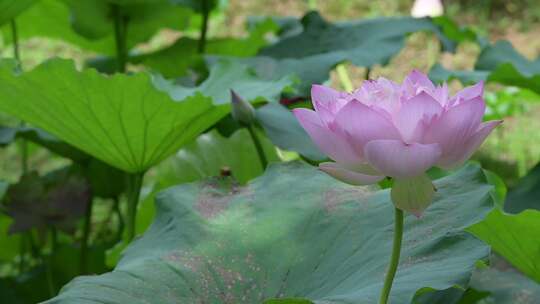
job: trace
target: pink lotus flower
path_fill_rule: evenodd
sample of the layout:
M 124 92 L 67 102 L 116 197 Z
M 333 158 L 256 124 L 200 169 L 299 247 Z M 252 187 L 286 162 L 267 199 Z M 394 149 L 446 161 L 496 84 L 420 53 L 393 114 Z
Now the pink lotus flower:
M 449 169 L 462 165 L 482 143 L 489 134 L 501 121 L 481 122 L 486 107 L 483 98 L 483 82 L 461 90 L 454 96 L 450 96 L 446 84 L 437 87 L 421 72 L 413 71 L 406 78 L 401 85 L 383 78 L 365 81 L 360 88 L 351 93 L 340 92 L 321 85 L 313 85 L 311 93 L 315 111 L 304 109 L 295 109 L 294 114 L 317 146 L 335 162 L 320 163 L 320 169 L 341 181 L 355 185 L 374 184 L 386 176 L 394 178 L 394 183 L 398 182 L 425 181 L 425 172 L 433 166 Z M 409 211 L 419 213 L 427 206 L 409 206 Z

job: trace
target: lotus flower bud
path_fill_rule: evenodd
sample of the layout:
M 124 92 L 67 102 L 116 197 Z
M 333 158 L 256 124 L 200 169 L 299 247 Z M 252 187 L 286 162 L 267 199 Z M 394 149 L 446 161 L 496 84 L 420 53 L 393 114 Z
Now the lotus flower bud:
M 413 5 L 411 11 L 411 15 L 416 18 L 429 17 L 435 17 L 443 15 L 444 11 L 444 8 L 441 0 L 416 0 Z
M 485 106 L 483 98 L 483 82 L 464 89 L 451 96 L 446 85 L 435 86 L 425 75 L 417 71 L 412 71 L 401 84 L 382 78 L 364 81 L 361 87 L 351 93 L 340 92 L 321 85 L 313 85 L 311 93 L 314 111 L 307 109 L 294 109 L 293 113 L 317 146 L 334 161 L 320 164 L 320 169 L 337 179 L 353 185 L 374 184 L 387 176 L 394 178 L 394 187 L 392 197 L 396 206 L 401 209 L 419 215 L 430 204 L 433 193 L 433 186 L 424 173 L 433 166 L 449 170 L 462 165 L 478 148 L 490 133 L 501 121 L 482 122 Z
M 244 100 L 232 90 L 231 91 L 232 110 L 231 111 L 233 119 L 241 124 L 250 125 L 253 123 L 255 115 L 255 111 L 252 105 Z

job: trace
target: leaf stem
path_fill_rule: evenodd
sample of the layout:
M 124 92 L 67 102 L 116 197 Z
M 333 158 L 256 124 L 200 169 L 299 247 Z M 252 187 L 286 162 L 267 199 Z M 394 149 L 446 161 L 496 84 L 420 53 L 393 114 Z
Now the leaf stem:
M 52 226 L 50 226 L 50 231 L 51 249 L 48 260 L 46 264 L 46 277 L 49 290 L 50 297 L 54 297 L 56 294 L 56 290 L 54 282 L 53 267 L 54 256 L 56 252 L 57 248 L 58 241 L 57 238 L 57 232 L 56 227 Z
M 201 6 L 202 22 L 200 31 L 200 35 L 198 43 L 198 52 L 199 54 L 203 54 L 205 52 L 207 35 L 210 10 L 208 0 L 201 0 Z
M 51 253 L 55 253 L 57 251 L 58 245 L 58 231 L 56 227 L 52 226 L 51 227 Z
M 345 90 L 349 92 L 353 90 L 354 88 L 344 64 L 339 64 L 338 66 L 337 64 L 336 70 L 341 83 Z
M 13 48 L 13 55 L 16 61 L 18 71 L 22 70 L 22 66 L 20 54 L 20 50 L 16 20 L 12 19 L 10 23 L 11 29 Z M 19 146 L 21 155 L 21 165 L 23 176 L 28 172 L 28 144 L 26 140 L 22 139 Z M 24 126 L 26 124 L 23 122 L 21 122 L 21 126 Z
M 24 236 L 24 235 L 20 237 L 19 246 L 20 251 L 19 266 L 19 273 L 21 274 L 24 272 L 25 268 L 25 264 L 26 246 Z
M 395 226 L 394 232 L 393 245 L 390 263 L 388 271 L 386 275 L 383 288 L 381 292 L 380 297 L 379 304 L 387 304 L 390 293 L 395 275 L 398 267 L 401 249 L 403 233 L 403 211 L 395 207 L 394 206 L 395 214 L 394 226 Z
M 11 29 L 13 45 L 13 53 L 14 57 L 16 60 L 19 67 L 20 67 L 21 63 L 19 62 L 21 61 L 20 59 L 19 44 L 17 27 L 15 19 L 12 19 L 10 25 L 11 25 Z
M 126 69 L 127 57 L 127 19 L 122 14 L 120 6 L 116 4 L 112 4 L 112 10 L 114 18 L 114 29 L 115 37 L 116 51 L 117 71 L 121 73 L 125 73 Z
M 121 209 L 120 208 L 120 202 L 118 196 L 114 198 L 113 206 L 113 210 L 117 216 L 118 223 L 117 230 L 116 240 L 117 242 L 121 240 L 122 238 L 123 233 L 125 225 L 124 220 Z
M 246 127 L 254 144 L 257 151 L 258 156 L 264 172 L 268 164 L 267 158 L 266 157 L 261 143 L 252 125 L 246 125 Z
M 85 217 L 83 230 L 83 234 L 81 242 L 80 265 L 80 274 L 86 274 L 87 272 L 88 251 L 88 247 L 90 233 L 92 225 L 92 219 L 93 199 L 90 199 L 85 211 Z
M 41 253 L 39 249 L 34 240 L 33 234 L 32 230 L 29 231 L 25 233 L 25 234 L 28 240 L 29 245 L 31 254 L 33 259 L 41 258 Z
M 21 139 L 20 145 L 21 161 L 22 174 L 25 175 L 27 174 L 28 170 L 28 143 L 25 139 Z M 23 122 L 21 122 L 21 126 L 23 126 L 26 124 Z
M 137 207 L 141 190 L 143 177 L 144 173 L 135 173 L 128 175 L 128 193 L 127 228 L 127 241 L 129 242 L 133 240 L 135 236 L 136 232 L 136 219 Z

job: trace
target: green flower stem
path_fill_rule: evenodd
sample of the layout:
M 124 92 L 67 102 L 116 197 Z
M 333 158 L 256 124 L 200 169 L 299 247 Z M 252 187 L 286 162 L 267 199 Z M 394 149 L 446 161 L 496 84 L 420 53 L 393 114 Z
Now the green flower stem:
M 142 186 L 142 182 L 144 173 L 136 173 L 128 175 L 128 202 L 127 225 L 127 241 L 129 242 L 133 240 L 135 236 L 136 232 L 136 221 L 137 207 Z
M 369 80 L 371 75 L 371 69 L 370 67 L 366 67 L 365 74 L 365 80 Z
M 90 199 L 85 212 L 85 218 L 84 223 L 83 234 L 81 242 L 80 265 L 80 274 L 87 274 L 88 246 L 90 233 L 92 225 L 91 220 L 92 222 L 92 215 L 93 199 Z
M 403 211 L 395 207 L 395 220 L 394 224 L 395 226 L 392 252 L 391 259 L 388 271 L 386 275 L 384 285 L 382 290 L 380 296 L 379 304 L 387 304 L 391 289 L 394 278 L 398 267 L 401 249 L 403 233 Z
M 258 156 L 263 169 L 264 170 L 265 170 L 268 164 L 267 158 L 266 157 L 261 143 L 252 125 L 247 125 L 246 127 L 249 132 L 249 133 L 257 151 Z
M 353 91 L 354 88 L 344 64 L 339 64 L 336 68 L 337 73 L 341 83 L 344 89 L 349 92 L 352 91 Z
M 115 37 L 116 51 L 117 71 L 121 73 L 125 73 L 126 69 L 127 57 L 127 20 L 122 14 L 121 9 L 119 5 L 113 4 L 112 9 L 114 20 L 114 31 Z
M 209 17 L 210 10 L 209 5 L 209 0 L 201 0 L 201 6 L 202 22 L 200 31 L 200 35 L 198 43 L 198 52 L 199 54 L 203 54 L 205 52 L 207 36 Z

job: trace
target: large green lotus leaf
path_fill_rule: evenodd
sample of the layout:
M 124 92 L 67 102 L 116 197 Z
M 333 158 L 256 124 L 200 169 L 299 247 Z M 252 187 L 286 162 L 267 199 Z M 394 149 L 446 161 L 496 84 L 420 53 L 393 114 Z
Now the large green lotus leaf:
M 432 294 L 425 294 L 415 299 L 414 304 L 537 304 L 540 297 L 540 284 L 539 284 L 514 270 L 504 265 L 502 271 L 500 266 L 494 265 L 490 267 L 483 266 L 474 270 L 469 284 L 469 288 L 465 290 L 454 288 Z
M 534 60 L 529 60 L 515 50 L 509 41 L 501 40 L 492 45 L 488 45 L 484 47 L 475 64 L 474 70 L 470 71 L 456 71 L 448 70 L 437 64 L 430 72 L 430 77 L 435 80 L 440 82 L 448 79 L 455 78 L 464 83 L 476 82 L 480 80 L 485 80 L 529 89 L 540 94 L 540 56 Z
M 515 66 L 511 63 L 502 63 L 493 70 L 489 76 L 487 80 L 507 85 L 525 88 L 540 94 L 540 68 L 534 74 L 530 74 L 524 70 L 520 70 L 517 66 Z M 540 67 L 540 58 L 539 58 L 536 65 Z
M 271 299 L 264 302 L 264 304 L 311 304 L 314 303 L 310 301 L 305 299 L 291 298 L 287 298 L 289 299 Z
M 114 31 L 114 19 L 113 6 L 106 0 L 62 0 L 69 7 L 71 16 L 70 21 L 73 30 L 79 34 L 89 39 L 99 39 L 105 37 Z
M 468 301 L 466 297 L 456 304 L 487 304 L 491 303 L 496 304 L 536 304 L 540 298 L 540 285 L 517 272 L 512 270 L 508 270 L 504 271 L 493 268 L 481 269 L 475 271 L 472 276 L 470 286 L 475 289 L 479 293 L 485 293 L 480 301 Z
M 337 60 L 333 53 L 310 56 L 303 58 L 290 58 L 278 59 L 266 56 L 258 56 L 243 58 L 226 57 L 227 60 L 246 65 L 253 68 L 259 76 L 269 79 L 275 79 L 292 75 L 296 76 L 298 80 L 294 86 L 294 95 L 306 97 L 310 95 L 310 91 L 312 84 L 323 83 L 329 79 L 330 71 L 343 60 Z M 212 57 L 208 56 L 207 63 L 212 66 L 222 57 Z
M 469 231 L 482 240 L 492 246 L 493 250 L 501 255 L 526 275 L 540 283 L 540 211 L 536 210 L 526 210 L 516 215 L 511 215 L 505 214 L 498 209 L 492 211 L 486 219 L 479 223 L 469 228 Z
M 0 26 L 1 26 L 9 22 L 16 17 L 25 10 L 27 9 L 37 1 L 35 0 L 0 0 Z
M 121 75 L 105 76 L 93 70 L 77 71 L 71 61 L 56 59 L 42 64 L 32 71 L 16 76 L 5 61 L 0 70 L 0 89 L 2 96 L 0 103 L 0 110 L 41 128 L 62 140 L 111 165 L 128 172 L 142 172 L 172 154 L 183 145 L 193 140 L 196 136 L 222 118 L 228 112 L 228 106 L 214 106 L 209 98 L 196 94 L 180 102 L 173 102 L 168 95 L 155 89 L 147 74 Z
M 354 187 L 338 182 L 315 168 L 299 162 L 269 166 L 266 173 L 243 188 L 228 180 L 216 179 L 174 187 L 160 193 L 156 199 L 157 213 L 154 223 L 144 235 L 130 246 L 114 271 L 104 275 L 77 278 L 62 289 L 62 294 L 46 303 L 259 303 L 272 298 L 304 298 L 319 303 L 375 303 L 382 285 L 390 253 L 393 234 L 393 209 L 388 190 L 375 191 L 369 187 Z M 478 165 L 468 165 L 453 175 L 434 181 L 438 190 L 433 204 L 421 219 L 408 215 L 405 220 L 405 233 L 401 262 L 391 294 L 391 303 L 409 303 L 417 293 L 466 285 L 475 263 L 488 255 L 489 247 L 462 230 L 482 219 L 492 209 L 491 188 Z
M 65 0 L 61 1 L 55 0 L 41 0 L 17 17 L 19 34 L 21 38 L 40 37 L 47 37 L 55 39 L 59 39 L 96 52 L 113 55 L 115 51 L 114 30 L 110 6 L 103 0 Z M 128 25 L 127 45 L 130 49 L 138 43 L 146 41 L 161 28 L 183 29 L 188 25 L 189 9 L 183 7 L 170 4 L 166 1 L 161 0 L 150 3 L 146 2 L 137 2 L 121 8 L 131 21 Z M 12 39 L 8 31 L 4 31 L 6 40 Z
M 325 20 L 316 12 L 311 12 L 302 17 L 303 31 L 296 35 L 289 35 L 272 45 L 263 49 L 259 54 L 279 58 L 301 58 L 315 55 L 331 53 L 342 60 L 348 60 L 358 66 L 370 66 L 381 63 L 385 63 L 403 47 L 405 38 L 410 33 L 420 31 L 431 31 L 438 35 L 445 49 L 453 50 L 454 44 L 444 36 L 439 27 L 429 19 L 425 18 L 399 17 L 370 19 L 361 21 L 332 24 Z
M 183 183 L 195 181 L 229 172 L 239 182 L 244 184 L 255 177 L 260 175 L 263 171 L 256 149 L 250 136 L 248 130 L 242 129 L 237 131 L 228 138 L 223 137 L 215 130 L 200 136 L 193 142 L 180 149 L 177 153 L 160 164 L 157 168 L 158 182 L 162 188 Z M 267 160 L 271 162 L 279 160 L 274 147 L 268 139 L 259 134 Z
M 174 83 L 174 81 L 165 79 L 159 75 L 154 76 L 154 84 L 160 89 L 169 93 L 174 100 L 182 100 L 186 98 L 197 94 L 201 94 L 212 98 L 215 104 L 230 104 L 231 100 L 231 95 L 230 90 L 233 90 L 244 99 L 251 102 L 259 102 L 264 101 L 277 102 L 282 92 L 288 90 L 294 81 L 293 77 L 288 75 L 277 78 L 266 78 L 259 75 L 251 68 L 246 65 L 241 63 L 223 59 L 213 66 L 207 79 L 198 86 L 193 88 L 181 86 Z
M 279 104 L 268 104 L 256 109 L 256 119 L 263 127 L 267 135 L 272 141 L 274 144 L 283 149 L 297 152 L 313 160 L 320 161 L 327 158 L 312 141 L 305 131 L 300 125 L 290 110 Z
M 436 82 L 442 82 L 451 79 L 456 79 L 465 84 L 475 83 L 480 81 L 484 81 L 500 83 L 506 85 L 514 86 L 528 89 L 536 93 L 540 94 L 540 71 L 536 74 L 527 76 L 510 63 L 502 63 L 492 70 L 473 70 L 469 71 L 463 70 L 449 70 L 437 64 L 430 70 L 429 77 Z
M 518 213 L 526 209 L 533 209 L 540 210 L 540 163 L 530 170 L 528 174 L 520 180 L 516 186 L 509 191 L 504 207 L 505 211 L 513 213 Z
M 155 167 L 156 181 L 150 194 L 143 199 L 138 206 L 136 225 L 137 234 L 143 234 L 151 224 L 155 215 L 155 195 L 160 191 L 170 186 L 230 174 L 236 182 L 244 184 L 263 173 L 263 169 L 257 154 L 256 149 L 247 130 L 241 129 L 236 131 L 229 137 L 223 137 L 216 129 L 200 136 L 193 142 L 185 146 L 176 153 Z M 275 148 L 266 137 L 258 132 L 259 139 L 269 162 L 279 161 Z M 117 264 L 120 254 L 127 244 L 121 243 L 107 252 L 107 263 L 113 267 Z M 103 178 L 108 184 L 112 184 L 108 179 Z
M 138 204 L 137 221 L 137 234 L 142 234 L 150 225 L 154 219 L 155 211 L 154 201 L 156 193 L 170 186 L 200 180 L 211 177 L 216 177 L 230 173 L 237 182 L 244 184 L 263 173 L 262 167 L 252 140 L 246 130 L 238 130 L 227 138 L 219 134 L 215 129 L 210 132 L 199 136 L 196 140 L 180 149 L 176 154 L 170 157 L 155 167 L 156 180 L 151 193 Z M 258 134 L 267 158 L 270 162 L 279 160 L 275 148 L 264 135 Z M 108 264 L 112 267 L 117 264 L 121 252 L 126 245 L 122 243 L 108 251 Z M 103 179 L 110 183 L 108 179 Z
M 459 26 L 458 23 L 447 16 L 440 16 L 438 17 L 432 18 L 433 23 L 439 26 L 441 30 L 447 38 L 451 40 L 456 42 L 473 41 L 483 45 L 484 41 L 474 32 L 472 28 Z
M 426 30 L 435 32 L 440 38 L 446 48 L 451 50 L 455 45 L 446 38 L 437 25 L 427 19 L 399 18 L 381 18 L 351 23 L 332 24 L 322 19 L 318 13 L 312 11 L 302 18 L 303 29 L 299 22 L 290 18 L 272 19 L 280 28 L 281 39 L 276 44 L 263 48 L 257 57 L 230 59 L 240 61 L 256 69 L 258 74 L 268 78 L 275 78 L 293 74 L 302 81 L 295 86 L 297 95 L 308 96 L 311 84 L 316 83 L 322 83 L 328 80 L 330 71 L 340 62 L 349 61 L 360 66 L 371 66 L 375 64 L 385 64 L 403 47 L 405 38 L 409 33 Z M 210 58 L 210 64 L 216 59 Z
M 276 43 L 262 49 L 258 56 L 244 61 L 268 76 L 277 77 L 293 73 L 303 81 L 297 87 L 299 95 L 308 96 L 309 90 L 312 83 L 321 83 L 329 79 L 329 72 L 338 64 L 344 61 L 349 61 L 356 65 L 369 67 L 378 64 L 385 64 L 402 49 L 406 36 L 412 32 L 423 31 L 431 31 L 437 34 L 445 49 L 452 50 L 454 46 L 453 42 L 446 38 L 438 26 L 428 19 L 417 19 L 409 17 L 371 19 L 357 22 L 337 23 L 330 23 L 325 20 L 316 12 L 311 12 L 302 17 L 303 30 L 298 32 L 298 26 L 294 26 L 295 30 L 286 34 Z M 292 24 L 289 19 L 286 24 Z
M 495 44 L 486 46 L 482 51 L 475 64 L 475 69 L 480 70 L 494 70 L 501 64 L 506 63 L 510 63 L 525 76 L 531 76 L 536 74 L 540 74 L 540 57 L 532 61 L 527 59 L 521 54 L 515 50 L 510 42 L 505 40 L 498 40 Z
M 256 27 L 261 23 L 269 19 L 277 25 L 278 29 L 276 33 L 278 37 L 282 38 L 291 35 L 295 35 L 301 33 L 303 30 L 303 26 L 300 18 L 292 16 L 279 16 L 275 15 L 273 16 L 248 16 L 247 21 L 247 25 L 248 29 Z
M 485 81 L 489 75 L 489 71 L 465 70 L 451 70 L 447 69 L 440 64 L 435 64 L 429 72 L 429 78 L 436 82 L 441 83 L 453 79 L 457 79 L 464 84 L 471 84 L 476 83 L 480 81 Z
M 444 290 L 434 291 L 430 290 L 426 292 L 420 294 L 415 298 L 411 304 L 466 304 L 459 301 L 463 296 L 465 290 L 461 288 L 457 288 L 453 287 L 454 288 L 449 288 Z

